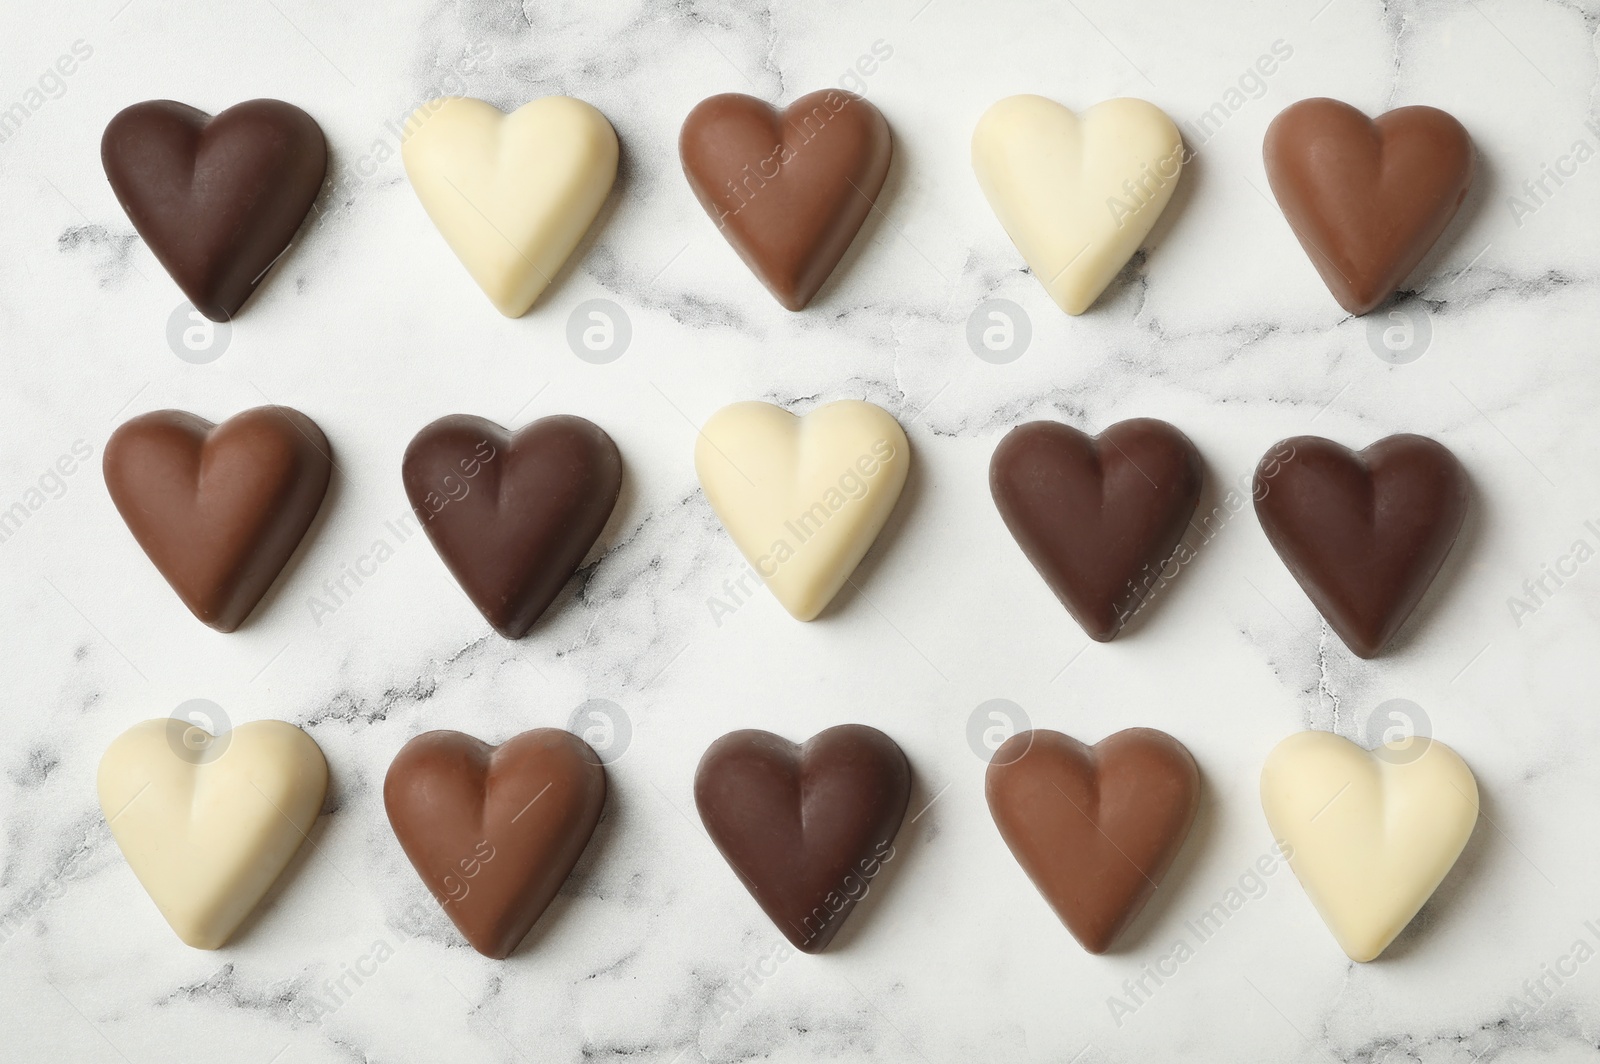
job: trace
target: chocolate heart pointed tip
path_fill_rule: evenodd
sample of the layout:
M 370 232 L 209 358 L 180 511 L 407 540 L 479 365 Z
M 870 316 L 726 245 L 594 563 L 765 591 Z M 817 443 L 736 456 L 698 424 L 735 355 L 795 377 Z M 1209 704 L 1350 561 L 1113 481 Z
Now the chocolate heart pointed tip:
M 483 418 L 459 414 L 442 417 L 422 429 L 408 446 L 401 465 L 404 487 L 418 520 L 463 591 L 499 634 L 508 639 L 523 638 L 555 600 L 601 534 L 621 492 L 622 459 L 612 439 L 594 423 L 571 415 L 548 416 L 511 433 Z
M 104 480 L 112 500 L 136 541 L 187 607 L 201 621 L 223 633 L 236 630 L 260 602 L 307 532 L 323 501 L 332 471 L 331 448 L 319 427 L 307 415 L 286 407 L 261 407 L 242 412 L 216 426 L 188 411 L 162 410 L 140 415 L 120 425 L 107 441 L 102 460 Z
M 327 171 L 327 145 L 320 127 L 306 112 L 283 101 L 259 99 L 237 104 L 213 117 L 193 107 L 170 100 L 145 101 L 123 109 L 108 123 L 101 142 L 102 165 L 116 197 L 142 238 L 196 309 L 215 322 L 233 319 L 265 274 L 291 243 L 320 191 Z

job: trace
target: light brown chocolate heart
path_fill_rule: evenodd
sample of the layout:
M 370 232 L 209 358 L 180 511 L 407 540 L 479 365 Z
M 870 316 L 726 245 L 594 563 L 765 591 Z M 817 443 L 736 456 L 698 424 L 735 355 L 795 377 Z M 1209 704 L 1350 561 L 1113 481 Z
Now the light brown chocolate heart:
M 752 96 L 725 93 L 702 101 L 689 114 L 680 133 L 680 157 L 691 189 L 733 248 L 785 308 L 796 311 L 804 308 L 831 275 L 872 208 L 886 178 L 891 158 L 890 128 L 881 112 L 864 98 L 841 89 L 826 89 L 803 96 L 781 112 Z
M 1200 784 L 1198 767 L 1186 748 L 1172 736 L 1149 728 L 1123 730 L 1090 747 L 1063 733 L 1045 730 L 1019 732 L 996 749 L 986 775 L 986 793 L 992 817 L 1010 851 L 1074 937 L 1089 953 L 1106 953 L 1151 899 L 1179 852 L 1198 811 Z
M 489 958 L 504 958 L 513 952 L 559 891 L 590 840 L 605 804 L 606 778 L 599 757 L 583 740 L 564 730 L 544 727 L 519 734 L 497 747 L 457 731 L 432 731 L 415 737 L 402 748 L 390 766 L 384 785 L 384 803 L 393 831 L 421 879 L 472 947 Z
M 298 546 L 322 503 L 333 467 L 328 439 L 309 417 L 288 407 L 251 408 L 217 426 L 185 411 L 163 410 L 140 415 L 117 427 L 104 447 L 103 475 L 112 500 L 138 543 L 187 607 L 205 624 L 225 633 L 235 630 L 256 606 Z
M 1468 133 L 1458 120 L 1440 109 L 1422 106 L 1401 107 L 1372 120 L 1356 108 L 1336 100 L 1315 97 L 1295 103 L 1275 117 L 1266 134 L 1263 151 L 1268 181 L 1287 221 L 1337 301 L 1351 314 L 1362 315 L 1376 308 L 1394 293 L 1437 241 L 1463 202 L 1474 174 L 1474 152 Z

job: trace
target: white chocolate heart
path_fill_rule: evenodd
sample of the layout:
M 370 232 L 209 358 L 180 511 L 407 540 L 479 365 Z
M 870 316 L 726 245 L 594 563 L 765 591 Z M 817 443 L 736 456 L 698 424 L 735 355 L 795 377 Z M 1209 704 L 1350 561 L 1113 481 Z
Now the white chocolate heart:
M 453 251 L 502 314 L 514 318 L 525 314 L 555 276 L 592 223 L 610 191 L 616 175 L 619 151 L 615 132 L 603 113 L 581 100 L 556 95 L 529 102 L 508 116 L 484 100 L 456 97 L 433 100 L 419 108 L 409 120 L 402 153 L 407 174 L 422 205 Z
M 1474 830 L 1479 810 L 1476 781 L 1464 761 L 1445 744 L 1422 737 L 1398 740 L 1372 753 L 1335 734 L 1307 730 L 1284 739 L 1270 754 L 1262 770 L 1261 796 L 1268 823 L 1309 897 L 1347 956 L 1362 963 L 1376 958 L 1420 910 L 1454 864 Z
M 820 407 L 801 418 L 765 401 L 736 403 L 718 411 L 703 427 L 695 449 L 695 469 L 711 506 L 750 565 L 790 614 L 801 621 L 814 619 L 843 586 L 882 529 L 902 491 L 910 464 L 909 444 L 899 423 L 881 407 L 862 401 L 839 401 Z
M 998 101 L 980 118 L 972 138 L 972 165 L 992 209 L 1037 279 L 1063 311 L 1076 316 L 1088 309 L 1141 245 L 1173 194 L 1185 159 L 1180 133 L 1168 116 L 1153 104 L 1128 97 L 1103 101 L 1079 115 L 1051 100 L 1035 95 L 1018 95 Z
M 98 774 L 98 798 L 113 835 L 126 860 L 173 930 L 190 946 L 205 949 L 221 948 L 266 893 L 306 838 L 321 809 L 328 780 L 327 764 L 317 744 L 302 729 L 278 720 L 244 723 L 216 741 L 220 753 L 197 755 L 185 740 L 184 730 L 204 732 L 171 717 L 140 722 L 113 741 L 101 759 Z

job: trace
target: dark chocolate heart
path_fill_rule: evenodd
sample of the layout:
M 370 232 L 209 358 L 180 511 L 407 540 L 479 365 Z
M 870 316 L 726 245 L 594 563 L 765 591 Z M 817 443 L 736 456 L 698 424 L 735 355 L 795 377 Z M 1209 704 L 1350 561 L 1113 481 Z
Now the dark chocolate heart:
M 1469 135 L 1459 121 L 1444 111 L 1424 106 L 1404 106 L 1372 120 L 1349 104 L 1317 97 L 1295 103 L 1277 115 L 1266 132 L 1263 151 L 1267 177 L 1283 214 L 1336 300 L 1351 314 L 1362 315 L 1376 308 L 1395 292 L 1443 233 L 1466 196 L 1474 171 L 1474 152 Z
M 681 162 L 692 191 L 736 252 L 786 309 L 802 310 L 832 273 L 871 210 L 886 178 L 891 158 L 890 128 L 880 111 L 862 97 L 841 89 L 825 89 L 803 96 L 781 112 L 752 96 L 731 93 L 711 97 L 698 104 L 684 121 L 679 142 Z
M 106 443 L 102 468 L 108 492 L 134 537 L 186 606 L 204 623 L 224 633 L 235 630 L 259 602 L 303 538 L 324 498 L 332 467 L 330 444 L 320 429 L 308 416 L 287 407 L 268 406 L 247 410 L 217 425 L 184 411 L 160 410 L 135 417 L 117 428 Z
M 1322 437 L 1306 436 L 1282 440 L 1260 461 L 1255 476 L 1255 510 L 1268 540 L 1324 618 L 1351 650 L 1364 659 L 1377 655 L 1406 621 L 1439 571 L 1457 537 L 1467 512 L 1469 485 L 1465 470 L 1450 451 L 1432 439 L 1412 434 L 1390 435 L 1358 453 Z
M 235 105 L 213 117 L 190 106 L 168 100 L 145 101 L 122 110 L 109 123 L 102 138 L 102 164 L 117 199 L 148 246 L 197 310 L 215 322 L 232 319 L 266 272 L 289 245 L 317 197 L 326 175 L 327 151 L 322 130 L 305 111 L 281 101 L 260 98 Z
M 986 774 L 986 794 L 992 818 L 1012 854 L 1074 937 L 1089 953 L 1105 953 L 1138 915 L 1161 884 L 1187 836 L 1198 810 L 1200 781 L 1198 767 L 1187 749 L 1171 735 L 1145 727 L 1119 731 L 1092 747 L 1060 732 L 1041 730 L 1016 733 L 996 750 Z
M 402 462 L 403 486 L 419 520 L 444 562 L 473 603 L 501 635 L 511 640 L 524 636 L 560 592 L 603 530 L 620 493 L 623 463 L 614 443 L 602 429 L 585 419 L 564 415 L 543 418 L 509 434 L 493 422 L 470 415 L 449 415 L 424 427 L 409 444 Z
M 885 863 L 894 857 L 893 843 L 910 797 L 911 769 L 901 749 L 884 732 L 857 724 L 825 729 L 800 746 L 764 730 L 740 730 L 720 737 L 704 753 L 695 776 L 695 802 L 709 835 L 745 887 L 788 940 L 802 952 L 815 953 L 825 949 Z
M 1067 425 L 1044 420 L 1013 428 L 996 448 L 990 464 L 990 490 L 1003 520 L 1029 560 L 1081 627 L 1095 640 L 1108 642 L 1143 604 L 1181 540 L 1198 505 L 1204 471 L 1197 449 L 1181 431 L 1162 421 L 1144 418 L 1119 422 L 1093 438 Z
M 587 845 L 599 821 L 606 795 L 606 776 L 598 756 L 583 740 L 564 730 L 543 727 L 520 734 L 495 747 L 462 732 L 443 730 L 424 733 L 407 742 L 390 765 L 384 784 L 384 804 L 395 835 L 421 879 L 472 947 L 489 958 L 505 958 L 515 949 L 555 897 Z

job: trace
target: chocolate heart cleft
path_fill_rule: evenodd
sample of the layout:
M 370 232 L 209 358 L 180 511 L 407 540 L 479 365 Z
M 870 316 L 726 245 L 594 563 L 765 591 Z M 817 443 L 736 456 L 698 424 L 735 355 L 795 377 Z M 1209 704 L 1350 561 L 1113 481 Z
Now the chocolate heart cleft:
M 803 96 L 781 112 L 756 97 L 732 93 L 713 96 L 699 103 L 686 118 L 679 139 L 681 162 L 690 187 L 723 236 L 780 303 L 793 312 L 804 308 L 828 279 L 873 208 L 887 175 L 892 153 L 890 129 L 882 113 L 863 97 L 841 89 L 825 89 Z
M 553 900 L 587 846 L 601 816 L 606 796 L 606 776 L 598 755 L 579 737 L 560 729 L 542 728 L 524 732 L 495 747 L 458 731 L 436 730 L 412 738 L 397 754 L 384 779 L 384 805 L 394 833 L 423 882 L 474 950 L 500 960 L 514 951 Z
M 217 426 L 184 410 L 161 410 L 134 417 L 117 428 L 106 443 L 102 463 L 106 489 L 135 539 L 187 607 L 203 622 L 221 632 L 233 632 L 250 614 L 294 552 L 321 507 L 333 466 L 327 438 L 311 418 L 291 408 L 271 406 L 244 411 Z
M 781 932 L 800 951 L 817 954 L 827 946 L 880 871 L 895 855 L 893 843 L 910 799 L 911 766 L 896 743 L 878 729 L 852 724 L 825 729 L 800 746 L 764 730 L 741 730 L 719 737 L 702 756 L 694 780 L 695 802 L 708 834 L 742 883 Z
M 1164 421 L 1143 418 L 1120 422 L 1093 437 L 1067 425 L 1048 421 L 1029 422 L 1011 430 L 996 448 L 990 463 L 990 488 L 997 510 L 1028 559 L 1081 627 L 1096 641 L 1110 641 L 1162 582 L 1161 571 L 1177 549 L 1199 502 L 1204 469 L 1197 449 L 1182 432 Z
M 449 570 L 484 617 L 506 639 L 524 636 L 555 599 L 598 538 L 617 503 L 622 481 L 622 459 L 612 439 L 594 423 L 571 415 L 548 416 L 511 433 L 484 418 L 452 414 L 427 425 L 409 443 L 402 462 L 402 480 L 415 514 Z
M 1352 106 L 1332 99 L 1314 98 L 1295 103 L 1276 116 L 1264 136 L 1263 155 L 1269 184 L 1288 223 L 1336 300 L 1351 314 L 1362 315 L 1380 306 L 1397 290 L 1442 235 L 1465 198 L 1474 174 L 1475 158 L 1470 136 L 1460 122 L 1444 111 L 1426 106 L 1401 107 L 1372 120 Z
M 1039 730 L 1016 733 L 996 750 L 986 774 L 986 795 L 993 820 L 1009 850 L 1060 919 L 1087 952 L 1098 954 L 1108 951 L 1149 902 L 1172 865 L 1198 813 L 1200 786 L 1199 768 L 1183 743 L 1163 732 L 1145 727 L 1117 732 L 1092 747 L 1057 731 Z
M 1321 437 L 1307 436 L 1282 440 L 1260 461 L 1254 481 L 1255 509 L 1267 538 L 1323 617 L 1352 651 L 1362 658 L 1376 657 L 1404 624 L 1438 573 L 1457 538 L 1467 512 L 1470 489 L 1467 473 L 1449 449 L 1431 439 L 1409 433 L 1384 438 L 1358 453 Z
M 314 119 L 301 109 L 279 100 L 259 99 L 240 103 L 213 117 L 191 106 L 168 100 L 145 101 L 126 108 L 112 118 L 102 136 L 101 161 L 116 197 L 142 238 L 196 309 L 215 322 L 233 319 L 270 267 L 288 247 L 317 198 L 327 172 L 327 150 L 324 135 Z

